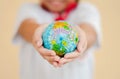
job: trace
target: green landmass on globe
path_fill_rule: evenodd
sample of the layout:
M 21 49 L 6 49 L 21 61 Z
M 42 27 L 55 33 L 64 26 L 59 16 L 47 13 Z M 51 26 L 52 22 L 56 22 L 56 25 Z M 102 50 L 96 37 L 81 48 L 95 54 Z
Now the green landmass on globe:
M 70 53 L 76 49 L 79 39 L 78 37 L 78 33 L 74 30 L 73 31 L 73 27 L 69 24 L 67 22 L 61 21 L 55 21 L 55 22 L 50 24 L 46 29 L 44 32 L 42 38 L 43 36 L 43 46 L 48 49 L 53 50 L 55 51 L 58 56 L 63 57 L 66 53 Z

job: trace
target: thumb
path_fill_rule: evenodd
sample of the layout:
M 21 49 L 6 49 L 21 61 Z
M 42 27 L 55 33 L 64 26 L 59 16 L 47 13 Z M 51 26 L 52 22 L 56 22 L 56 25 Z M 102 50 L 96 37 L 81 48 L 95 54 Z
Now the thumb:
M 42 35 L 44 31 L 49 24 L 42 24 L 39 30 L 38 36 L 41 36 L 38 38 L 37 36 L 37 39 L 40 39 L 37 41 L 37 45 L 38 47 L 42 46 L 43 42 L 42 39 Z
M 79 44 L 78 42 L 77 48 L 78 52 L 81 52 L 82 47 L 80 42 Z
M 34 42 L 38 48 L 39 47 L 42 46 L 42 37 L 37 34 L 37 35 L 34 36 Z
M 40 39 L 36 41 L 36 45 L 39 47 L 43 46 L 42 45 L 42 38 L 38 38 Z
M 36 43 L 38 47 L 42 46 L 43 42 L 42 39 L 42 35 L 44 31 L 48 25 L 49 24 L 41 24 L 40 26 L 36 31 L 35 39 L 37 40 Z

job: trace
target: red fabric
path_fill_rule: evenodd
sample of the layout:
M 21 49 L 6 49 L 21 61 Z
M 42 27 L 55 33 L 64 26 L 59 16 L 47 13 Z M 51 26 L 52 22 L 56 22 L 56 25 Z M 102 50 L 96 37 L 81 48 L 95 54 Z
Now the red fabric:
M 56 15 L 55 19 L 56 21 L 61 20 L 66 20 L 71 11 L 75 9 L 77 6 L 77 2 L 73 2 L 75 3 L 70 3 L 64 11 L 65 12 L 59 13 L 60 12 L 56 13 L 53 13 Z M 50 10 L 43 4 L 42 3 L 42 8 L 48 11 Z

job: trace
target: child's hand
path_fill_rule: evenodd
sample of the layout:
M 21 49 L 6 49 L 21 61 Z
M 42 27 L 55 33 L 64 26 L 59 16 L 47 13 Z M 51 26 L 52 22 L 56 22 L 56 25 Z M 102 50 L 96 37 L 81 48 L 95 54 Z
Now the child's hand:
M 87 41 L 85 32 L 78 26 L 77 25 L 74 29 L 79 33 L 80 40 L 77 46 L 77 50 L 74 51 L 74 52 L 66 54 L 64 57 L 65 58 L 60 59 L 59 64 L 59 66 L 61 66 L 74 60 L 78 58 L 79 57 L 81 57 L 84 53 L 87 47 Z
M 35 48 L 40 54 L 43 58 L 47 60 L 48 62 L 56 67 L 58 66 L 58 61 L 60 60 L 60 56 L 59 58 L 54 51 L 50 50 L 47 49 L 42 46 L 42 41 L 43 43 L 42 38 L 42 34 L 47 26 L 49 25 L 47 24 L 42 24 L 44 25 L 40 25 L 40 27 L 38 27 L 35 31 L 33 36 L 33 40 L 32 43 Z

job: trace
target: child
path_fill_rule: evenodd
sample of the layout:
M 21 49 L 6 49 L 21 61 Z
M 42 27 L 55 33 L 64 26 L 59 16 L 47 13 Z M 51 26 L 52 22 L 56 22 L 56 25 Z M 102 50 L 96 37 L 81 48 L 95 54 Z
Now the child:
M 93 79 L 92 72 L 93 74 L 93 53 L 95 49 L 99 47 L 100 43 L 100 18 L 99 13 L 96 8 L 92 5 L 88 3 L 78 3 L 78 0 L 41 0 L 41 4 L 35 4 L 29 3 L 22 6 L 18 15 L 18 18 L 16 26 L 15 33 L 13 40 L 13 42 L 22 44 L 21 45 L 20 58 L 20 65 L 21 69 L 20 74 L 21 79 Z M 78 26 L 73 27 L 79 32 L 80 40 L 78 46 L 77 44 L 77 49 L 73 52 L 69 54 L 67 54 L 62 58 L 58 57 L 55 53 L 54 51 L 46 49 L 42 46 L 42 33 L 48 25 L 49 24 L 53 22 L 59 20 L 63 20 L 73 24 L 78 25 Z

